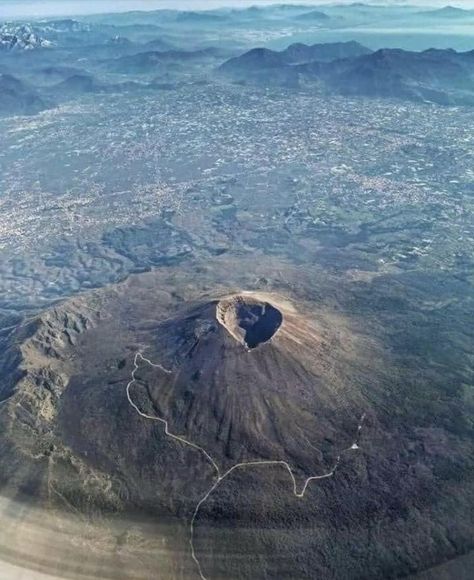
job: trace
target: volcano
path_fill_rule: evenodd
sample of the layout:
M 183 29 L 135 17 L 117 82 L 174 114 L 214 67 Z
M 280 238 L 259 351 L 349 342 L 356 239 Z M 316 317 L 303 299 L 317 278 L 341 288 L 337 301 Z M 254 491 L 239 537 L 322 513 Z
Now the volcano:
M 201 269 L 199 284 L 194 274 L 171 268 L 130 277 L 127 281 L 79 296 L 46 311 L 2 337 L 0 359 L 4 380 L 0 395 L 0 482 L 5 499 L 0 508 L 5 525 L 0 532 L 0 549 L 24 565 L 76 579 L 87 561 L 89 577 L 151 578 L 158 573 L 165 580 L 179 578 L 365 578 L 372 580 L 406 573 L 398 556 L 401 549 L 416 570 L 433 543 L 433 509 L 440 529 L 467 512 L 468 495 L 452 504 L 462 487 L 453 479 L 443 500 L 438 482 L 447 460 L 461 463 L 469 456 L 462 440 L 443 439 L 439 430 L 427 427 L 422 413 L 434 374 L 410 376 L 413 370 L 402 351 L 399 364 L 386 352 L 384 340 L 387 327 L 351 313 L 353 294 L 343 303 L 344 289 L 321 286 L 323 277 L 307 276 L 283 263 L 271 271 L 283 269 L 287 279 L 298 280 L 297 289 L 282 283 L 255 290 L 249 262 L 229 264 L 223 260 L 218 271 Z M 375 555 L 365 539 L 372 533 L 381 547 Z M 415 512 L 417 547 L 413 550 L 411 527 Z M 373 557 L 373 572 L 365 565 Z
M 132 399 L 143 414 L 166 419 L 170 430 L 205 448 L 223 468 L 242 461 L 266 459 L 288 461 L 303 478 L 316 469 L 323 470 L 333 464 L 340 450 L 350 445 L 358 420 L 364 409 L 363 395 L 344 380 L 348 367 L 357 375 L 357 352 L 361 353 L 366 345 L 361 339 L 360 344 L 348 329 L 339 325 L 337 335 L 328 319 L 321 315 L 317 321 L 298 311 L 291 301 L 276 294 L 253 292 L 241 292 L 190 305 L 155 328 L 149 338 L 146 353 L 140 359 L 130 390 Z
M 149 518 L 172 523 L 162 537 L 170 547 L 165 564 L 160 558 L 159 566 L 171 571 L 165 577 L 194 577 L 198 571 L 204 579 L 215 564 L 208 558 L 216 541 L 213 531 L 242 509 L 241 495 L 249 484 L 237 480 L 244 475 L 252 478 L 252 491 L 244 491 L 250 507 L 279 492 L 286 503 L 291 495 L 304 502 L 312 481 L 332 477 L 352 449 L 358 452 L 362 417 L 371 407 L 361 386 L 367 378 L 366 362 L 377 347 L 343 315 L 297 301 L 278 292 L 236 290 L 190 291 L 181 299 L 159 288 L 170 287 L 170 281 L 161 282 L 158 274 L 137 276 L 124 283 L 78 297 L 53 308 L 19 329 L 5 355 L 11 378 L 2 425 L 0 449 L 4 483 L 26 491 L 40 512 L 51 505 L 88 519 L 98 517 L 97 529 L 104 533 L 102 522 L 109 512 L 121 514 L 120 531 L 129 519 L 145 518 L 149 537 Z M 108 553 L 102 557 L 112 562 L 114 578 L 117 574 L 115 557 Z M 67 539 L 54 536 L 49 541 L 62 546 Z M 215 507 L 228 515 L 216 520 Z M 134 577 L 136 561 L 132 561 L 130 575 Z M 107 532 L 112 543 L 116 528 Z M 212 522 L 210 539 L 206 522 Z M 216 569 L 216 575 L 232 573 Z M 177 573 L 176 562 L 185 568 Z M 83 537 L 90 538 L 87 526 Z

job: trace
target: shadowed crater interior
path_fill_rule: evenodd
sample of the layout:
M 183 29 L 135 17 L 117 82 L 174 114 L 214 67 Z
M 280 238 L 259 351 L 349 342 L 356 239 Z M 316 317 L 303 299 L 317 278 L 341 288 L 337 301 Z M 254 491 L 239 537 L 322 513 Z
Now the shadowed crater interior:
M 251 350 L 260 344 L 270 340 L 282 324 L 283 318 L 282 313 L 275 307 L 268 302 L 257 300 L 251 297 L 241 296 L 236 296 L 219 302 L 217 308 L 217 318 L 222 325 L 229 331 L 232 336 L 244 344 Z

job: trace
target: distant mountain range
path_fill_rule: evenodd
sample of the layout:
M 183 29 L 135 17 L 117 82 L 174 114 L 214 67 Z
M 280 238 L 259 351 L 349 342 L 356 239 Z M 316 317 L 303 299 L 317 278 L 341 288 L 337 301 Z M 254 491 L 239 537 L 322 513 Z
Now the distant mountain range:
M 244 84 L 301 88 L 322 94 L 392 98 L 450 105 L 474 105 L 474 51 L 460 52 L 448 49 L 431 49 L 420 52 L 397 49 L 373 50 L 356 41 L 313 44 L 293 43 L 283 50 L 254 48 L 236 57 L 248 44 L 256 31 L 279 31 L 291 38 L 306 38 L 318 27 L 332 30 L 343 18 L 345 39 L 350 30 L 376 15 L 382 19 L 401 17 L 401 9 L 355 4 L 345 6 L 327 5 L 321 10 L 303 5 L 222 9 L 218 11 L 162 11 L 98 17 L 87 20 L 62 19 L 0 24 L 0 62 L 2 77 L 0 112 L 25 113 L 35 112 L 76 94 L 125 92 L 180 82 L 207 82 L 217 66 L 221 78 Z M 419 22 L 436 22 L 464 30 L 474 15 L 474 11 L 447 6 L 439 9 L 410 8 L 410 17 Z M 253 33 L 239 41 L 241 31 L 250 24 Z M 202 28 L 209 26 L 219 32 L 215 35 L 203 34 Z M 217 48 L 206 48 L 207 38 L 212 38 Z M 282 43 L 283 35 L 274 42 Z M 307 23 L 308 31 L 301 33 Z M 118 79 L 110 73 L 122 75 Z M 357 32 L 359 39 L 366 38 Z
M 48 48 L 52 46 L 52 42 L 38 35 L 30 25 L 15 25 L 5 24 L 0 26 L 0 50 L 6 50 L 10 51 L 17 50 L 31 50 L 41 48 Z
M 173 48 L 172 44 L 166 42 L 160 38 L 161 29 L 153 24 L 130 25 L 118 26 L 108 24 L 100 25 L 91 24 L 71 19 L 61 19 L 59 20 L 39 20 L 28 23 L 0 23 L 0 50 L 31 50 L 39 48 L 65 48 L 84 49 L 101 46 L 117 49 L 128 49 L 133 50 L 137 47 L 147 46 L 148 42 L 154 43 L 155 49 L 164 50 Z
M 290 87 L 315 86 L 324 93 L 348 95 L 361 95 L 375 97 L 383 97 L 457 105 L 474 105 L 474 51 L 459 52 L 449 49 L 432 49 L 421 52 L 414 52 L 397 49 L 383 49 L 373 52 L 356 42 L 315 45 L 292 45 L 282 52 L 259 48 L 227 61 L 218 69 L 221 74 L 235 82 L 265 85 L 277 85 Z
M 256 48 L 249 51 L 240 56 L 230 59 L 219 68 L 219 72 L 235 81 L 256 84 L 266 84 L 296 87 L 300 84 L 300 77 L 309 75 L 303 72 L 301 65 L 312 63 L 329 63 L 338 59 L 351 58 L 369 54 L 373 51 L 355 41 L 308 45 L 301 43 L 292 44 L 282 51 L 276 51 L 265 48 Z

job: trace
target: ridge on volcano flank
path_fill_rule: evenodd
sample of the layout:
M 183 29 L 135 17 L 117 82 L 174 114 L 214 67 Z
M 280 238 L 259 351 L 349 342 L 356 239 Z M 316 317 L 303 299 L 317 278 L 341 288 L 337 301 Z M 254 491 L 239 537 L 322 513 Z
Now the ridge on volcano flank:
M 237 340 L 243 344 L 249 349 L 254 349 L 260 344 L 264 343 L 272 339 L 281 326 L 283 319 L 282 313 L 274 306 L 268 302 L 259 300 L 250 296 L 240 295 L 219 301 L 216 310 L 216 317 L 218 321 Z

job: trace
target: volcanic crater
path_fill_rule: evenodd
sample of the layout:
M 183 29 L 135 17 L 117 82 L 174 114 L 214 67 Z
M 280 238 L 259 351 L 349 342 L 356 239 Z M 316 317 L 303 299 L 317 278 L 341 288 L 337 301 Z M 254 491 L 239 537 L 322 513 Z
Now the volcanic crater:
M 254 297 L 250 295 L 240 294 L 223 299 L 218 302 L 216 310 L 216 317 L 219 323 L 238 341 L 251 350 L 266 342 L 270 341 L 280 328 L 283 322 L 283 314 L 277 307 L 266 301 Z

